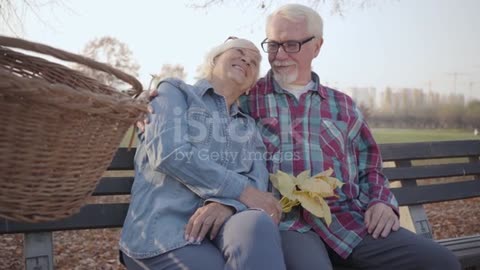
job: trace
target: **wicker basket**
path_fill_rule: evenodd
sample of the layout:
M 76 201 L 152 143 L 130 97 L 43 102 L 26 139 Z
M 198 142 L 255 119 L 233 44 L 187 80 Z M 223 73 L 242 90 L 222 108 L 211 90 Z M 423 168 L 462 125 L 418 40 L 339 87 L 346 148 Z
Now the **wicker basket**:
M 110 163 L 125 133 L 131 124 L 141 117 L 146 110 L 146 102 L 138 101 L 76 71 L 41 58 L 23 54 L 6 47 L 18 48 L 48 55 L 64 60 L 79 63 L 112 74 L 133 86 L 138 94 L 143 88 L 135 78 L 108 66 L 83 57 L 47 46 L 18 39 L 0 36 L 0 216 L 16 221 L 31 222 L 49 221 L 63 218 L 78 212 L 94 189 L 98 181 Z

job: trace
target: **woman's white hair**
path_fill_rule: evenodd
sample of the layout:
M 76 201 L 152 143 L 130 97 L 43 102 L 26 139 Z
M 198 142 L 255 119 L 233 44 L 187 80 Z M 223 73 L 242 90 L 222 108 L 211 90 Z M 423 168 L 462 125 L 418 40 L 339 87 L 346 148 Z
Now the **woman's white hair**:
M 211 49 L 206 55 L 203 63 L 198 67 L 197 71 L 198 75 L 197 74 L 197 79 L 207 79 L 211 78 L 211 77 L 215 63 L 216 58 L 226 51 L 233 48 L 238 48 L 247 49 L 253 51 L 258 58 L 258 62 L 257 69 L 255 76 L 255 80 L 257 80 L 259 76 L 259 72 L 260 66 L 261 56 L 260 52 L 253 42 L 246 39 L 238 38 L 229 38 L 223 43 Z
M 297 22 L 305 20 L 307 25 L 307 31 L 311 34 L 318 38 L 323 38 L 323 21 L 320 15 L 314 10 L 309 7 L 299 4 L 287 4 L 280 7 L 271 13 L 267 18 L 266 26 L 267 25 L 266 31 L 268 31 L 268 27 L 273 17 L 280 16 L 289 20 L 293 22 Z

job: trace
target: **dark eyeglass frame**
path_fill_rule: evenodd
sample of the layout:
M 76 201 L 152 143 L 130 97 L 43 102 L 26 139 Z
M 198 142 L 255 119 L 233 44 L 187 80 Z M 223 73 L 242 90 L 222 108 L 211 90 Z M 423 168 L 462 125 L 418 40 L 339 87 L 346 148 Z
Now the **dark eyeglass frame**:
M 266 38 L 262 41 L 261 46 L 263 51 L 267 53 L 277 53 L 280 47 L 282 47 L 285 52 L 288 53 L 295 53 L 299 52 L 304 44 L 314 39 L 315 37 L 316 36 L 312 36 L 308 38 L 307 38 L 302 41 L 289 40 L 282 42 L 268 41 L 267 42 L 268 38 Z M 286 49 L 285 44 L 295 45 L 299 47 L 294 50 Z M 269 45 L 271 45 L 274 44 L 277 46 L 275 51 L 269 50 Z

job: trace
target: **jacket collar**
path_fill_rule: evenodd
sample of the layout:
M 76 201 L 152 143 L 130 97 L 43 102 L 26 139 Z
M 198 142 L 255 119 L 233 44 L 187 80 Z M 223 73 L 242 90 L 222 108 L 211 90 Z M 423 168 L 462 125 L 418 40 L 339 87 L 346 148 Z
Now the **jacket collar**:
M 200 96 L 203 97 L 207 92 L 212 94 L 214 93 L 217 95 L 214 91 L 213 87 L 209 81 L 205 79 L 201 79 L 195 83 L 195 87 L 197 87 Z M 235 102 L 231 105 L 230 110 L 230 114 L 231 116 L 235 116 L 236 114 L 240 114 L 244 116 L 247 115 L 240 111 L 240 110 L 237 102 Z

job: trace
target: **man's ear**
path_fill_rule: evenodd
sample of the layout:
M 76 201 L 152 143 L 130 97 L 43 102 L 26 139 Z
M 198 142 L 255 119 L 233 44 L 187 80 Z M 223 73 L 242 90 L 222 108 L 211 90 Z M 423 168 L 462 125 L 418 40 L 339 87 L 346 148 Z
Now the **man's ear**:
M 319 39 L 315 39 L 315 47 L 314 56 L 317 57 L 323 44 L 323 38 L 317 38 Z

